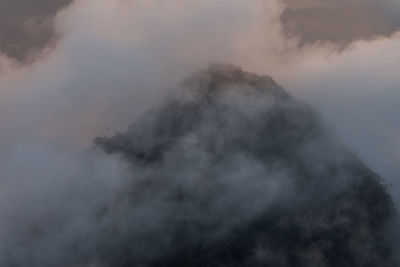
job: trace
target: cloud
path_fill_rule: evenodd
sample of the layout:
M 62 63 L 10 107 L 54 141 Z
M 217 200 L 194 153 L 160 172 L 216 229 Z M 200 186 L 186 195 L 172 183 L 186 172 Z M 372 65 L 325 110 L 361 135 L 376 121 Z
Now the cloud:
M 244 56 L 242 50 L 249 41 L 243 39 L 247 35 L 254 35 L 253 30 L 262 13 L 257 2 L 250 2 L 221 0 L 217 1 L 189 2 L 176 5 L 174 1 L 137 1 L 131 2 L 109 1 L 78 1 L 72 6 L 58 15 L 55 26 L 62 39 L 55 49 L 46 57 L 32 65 L 20 68 L 13 66 L 8 60 L 3 60 L 3 74 L 0 79 L 2 93 L 4 97 L 0 100 L 2 109 L 6 111 L 2 113 L 3 142 L 11 143 L 19 138 L 31 137 L 64 140 L 70 143 L 88 144 L 94 136 L 106 134 L 109 127 L 112 131 L 126 127 L 138 114 L 164 97 L 165 91 L 174 86 L 189 73 L 214 61 L 231 61 Z
M 11 146 L 21 140 L 32 139 L 78 147 L 87 147 L 95 136 L 106 135 L 122 130 L 145 111 L 157 105 L 188 74 L 213 62 L 223 62 L 237 64 L 247 69 L 272 76 L 298 97 L 303 98 L 315 105 L 339 131 L 343 139 L 364 159 L 389 177 L 389 183 L 397 184 L 395 163 L 397 152 L 393 151 L 398 143 L 396 136 L 399 126 L 395 119 L 397 108 L 396 96 L 399 40 L 398 35 L 353 43 L 340 52 L 334 43 L 315 43 L 297 47 L 298 39 L 285 36 L 279 19 L 284 7 L 277 1 L 227 1 L 177 2 L 172 0 L 154 1 L 89 1 L 76 2 L 58 15 L 55 21 L 55 28 L 61 39 L 53 51 L 30 66 L 17 66 L 5 57 L 1 59 L 0 94 L 0 120 L 2 127 L 0 142 L 1 146 Z M 380 154 L 385 155 L 376 161 L 371 144 L 380 149 Z M 362 134 L 358 133 L 359 124 L 365 127 Z
M 297 36 L 301 39 L 299 45 L 316 42 L 334 42 L 344 46 L 354 41 L 362 39 L 372 39 L 378 36 L 389 36 L 395 32 L 400 28 L 400 20 L 398 19 L 400 10 L 398 3 L 390 0 L 378 1 L 367 0 L 367 1 L 358 0 L 342 1 L 322 1 L 318 0 L 300 1 L 296 1 L 286 0 L 287 7 L 281 15 L 281 20 L 286 34 Z
M 398 175 L 400 170 L 397 166 L 399 161 L 397 144 L 399 139 L 397 135 L 400 129 L 400 124 L 396 115 L 399 111 L 400 83 L 397 77 L 397 71 L 400 67 L 400 37 L 398 33 L 389 38 L 381 38 L 371 42 L 365 41 L 358 41 L 340 54 L 329 54 L 322 57 L 311 53 L 302 63 L 292 68 L 296 70 L 284 85 L 292 89 L 292 93 L 313 104 L 333 126 L 346 144 L 359 154 L 366 163 L 381 174 L 393 185 L 392 191 L 399 204 L 400 185 Z
M 100 207 L 104 203 L 111 204 L 113 196 L 117 195 L 130 176 L 130 168 L 117 157 L 110 157 L 94 151 L 86 153 L 77 153 L 70 150 L 44 144 L 33 144 L 29 142 L 20 144 L 9 150 L 3 150 L 0 154 L 1 161 L 0 168 L 0 182 L 2 186 L 0 192 L 0 213 L 2 217 L 0 221 L 0 265 L 35 266 L 72 266 L 71 261 L 80 262 L 81 254 L 68 245 L 86 238 L 96 231 L 91 222 L 86 221 L 86 216 Z M 91 241 L 85 240 L 88 246 Z M 26 242 L 26 246 L 18 242 Z
M 53 28 L 53 18 L 56 14 L 58 10 L 70 4 L 73 0 L 38 0 L 34 1 L 24 0 L 2 0 L 0 3 L 0 52 L 4 53 L 8 56 L 19 61 L 28 61 L 33 59 L 37 53 L 43 49 L 56 39 L 56 35 Z

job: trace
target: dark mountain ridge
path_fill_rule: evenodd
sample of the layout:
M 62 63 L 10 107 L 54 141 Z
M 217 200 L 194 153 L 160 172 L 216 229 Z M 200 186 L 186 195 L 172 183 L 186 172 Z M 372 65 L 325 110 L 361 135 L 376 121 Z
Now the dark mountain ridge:
M 394 245 L 390 239 L 393 233 L 390 225 L 397 216 L 393 203 L 380 177 L 363 164 L 358 158 L 339 143 L 312 108 L 288 95 L 272 78 L 249 73 L 231 65 L 214 65 L 185 81 L 183 93 L 146 115 L 127 130 L 112 137 L 97 138 L 94 143 L 110 154 L 121 154 L 132 166 L 138 178 L 125 193 L 129 203 L 126 213 L 156 197 L 165 209 L 154 207 L 159 225 L 138 240 L 127 228 L 122 242 L 111 242 L 101 261 L 106 266 L 197 266 L 337 267 L 392 267 L 399 266 L 395 259 Z M 103 217 L 110 216 L 106 207 Z

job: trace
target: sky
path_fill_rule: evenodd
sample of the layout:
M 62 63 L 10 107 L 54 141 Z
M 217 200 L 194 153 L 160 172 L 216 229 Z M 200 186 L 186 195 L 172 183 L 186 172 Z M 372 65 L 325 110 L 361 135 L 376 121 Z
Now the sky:
M 303 45 L 307 43 L 317 42 L 321 40 L 339 43 L 344 46 L 358 39 L 372 39 L 377 36 L 389 36 L 398 30 L 399 23 L 398 14 L 399 8 L 399 4 L 395 4 L 395 1 L 354 0 L 346 1 L 337 0 L 335 1 L 305 1 L 287 0 L 287 9 L 281 14 L 281 18 L 285 32 L 289 35 L 296 35 L 301 38 L 299 45 Z
M 156 104 L 185 77 L 194 71 L 214 62 L 223 62 L 237 64 L 248 70 L 270 75 L 294 95 L 307 101 L 319 111 L 342 139 L 374 169 L 386 177 L 390 184 L 398 184 L 396 176 L 399 170 L 396 166 L 400 156 L 400 122 L 397 117 L 399 107 L 398 98 L 400 82 L 397 73 L 400 63 L 399 36 L 396 32 L 400 23 L 398 17 L 399 3 L 393 0 L 377 1 L 358 0 L 346 1 L 295 1 L 255 0 L 249 1 L 207 0 L 203 2 L 171 0 L 149 1 L 86 0 L 68 1 L 12 1 L 2 0 L 2 15 L 0 47 L 0 119 L 2 130 L 0 141 L 1 146 L 11 146 L 15 143 L 37 140 L 81 148 L 89 146 L 95 136 L 111 134 L 124 129 L 139 115 Z
M 290 94 L 302 101 L 309 103 L 320 115 L 332 133 L 375 172 L 382 176 L 396 204 L 400 205 L 400 84 L 400 2 L 396 0 L 114 0 L 0 0 L 0 201 L 0 214 L 39 218 L 41 213 L 35 205 L 26 215 L 17 213 L 28 202 L 41 202 L 45 196 L 55 200 L 44 212 L 57 210 L 56 205 L 79 210 L 86 199 L 71 202 L 69 189 L 82 198 L 81 188 L 90 188 L 91 180 L 100 183 L 90 194 L 96 195 L 98 190 L 112 194 L 117 191 L 130 174 L 127 166 L 116 157 L 109 158 L 102 155 L 88 156 L 84 153 L 91 149 L 95 137 L 110 136 L 126 130 L 131 123 L 158 106 L 181 88 L 181 82 L 194 73 L 214 63 L 236 64 L 247 71 L 270 76 Z M 90 173 L 83 167 L 87 163 L 91 166 Z M 115 178 L 115 183 L 106 178 Z

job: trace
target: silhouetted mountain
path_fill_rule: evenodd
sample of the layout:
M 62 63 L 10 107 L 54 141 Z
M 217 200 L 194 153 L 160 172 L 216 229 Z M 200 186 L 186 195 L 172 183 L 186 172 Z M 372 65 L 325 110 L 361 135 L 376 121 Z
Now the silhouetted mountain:
M 146 114 L 126 131 L 109 138 L 97 138 L 94 142 L 108 153 L 122 155 L 131 165 L 134 178 L 119 198 L 123 216 L 117 220 L 126 221 L 124 230 L 112 229 L 117 233 L 115 239 L 111 236 L 102 248 L 101 261 L 106 266 L 120 267 L 135 266 L 173 267 L 238 266 L 306 267 L 396 267 L 393 243 L 389 240 L 393 229 L 389 226 L 396 216 L 392 201 L 379 177 L 337 141 L 312 108 L 288 95 L 272 78 L 249 73 L 231 65 L 213 65 L 208 69 L 198 73 L 183 83 L 184 90 L 159 108 Z M 106 206 L 97 218 L 100 222 L 116 215 Z M 142 214 L 140 218 L 141 224 L 128 224 L 136 220 L 134 214 Z

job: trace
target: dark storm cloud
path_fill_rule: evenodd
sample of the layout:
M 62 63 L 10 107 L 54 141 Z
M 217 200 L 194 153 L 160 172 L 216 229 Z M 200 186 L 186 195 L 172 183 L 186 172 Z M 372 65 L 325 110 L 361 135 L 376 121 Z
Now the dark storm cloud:
M 389 36 L 395 32 L 400 28 L 400 6 L 393 1 L 387 0 L 381 1 L 363 0 L 336 1 L 306 0 L 302 1 L 290 0 L 285 0 L 287 7 L 281 15 L 281 20 L 286 34 L 297 36 L 300 38 L 300 45 L 320 41 L 329 41 L 345 45 L 353 41 L 361 39 L 369 39 L 379 36 Z
M 60 8 L 64 7 L 73 1 L 71 0 L 0 0 L 0 53 L 3 53 L 10 57 L 21 61 L 29 59 L 36 52 L 42 49 L 52 41 L 56 37 L 54 32 L 52 20 L 54 16 Z

